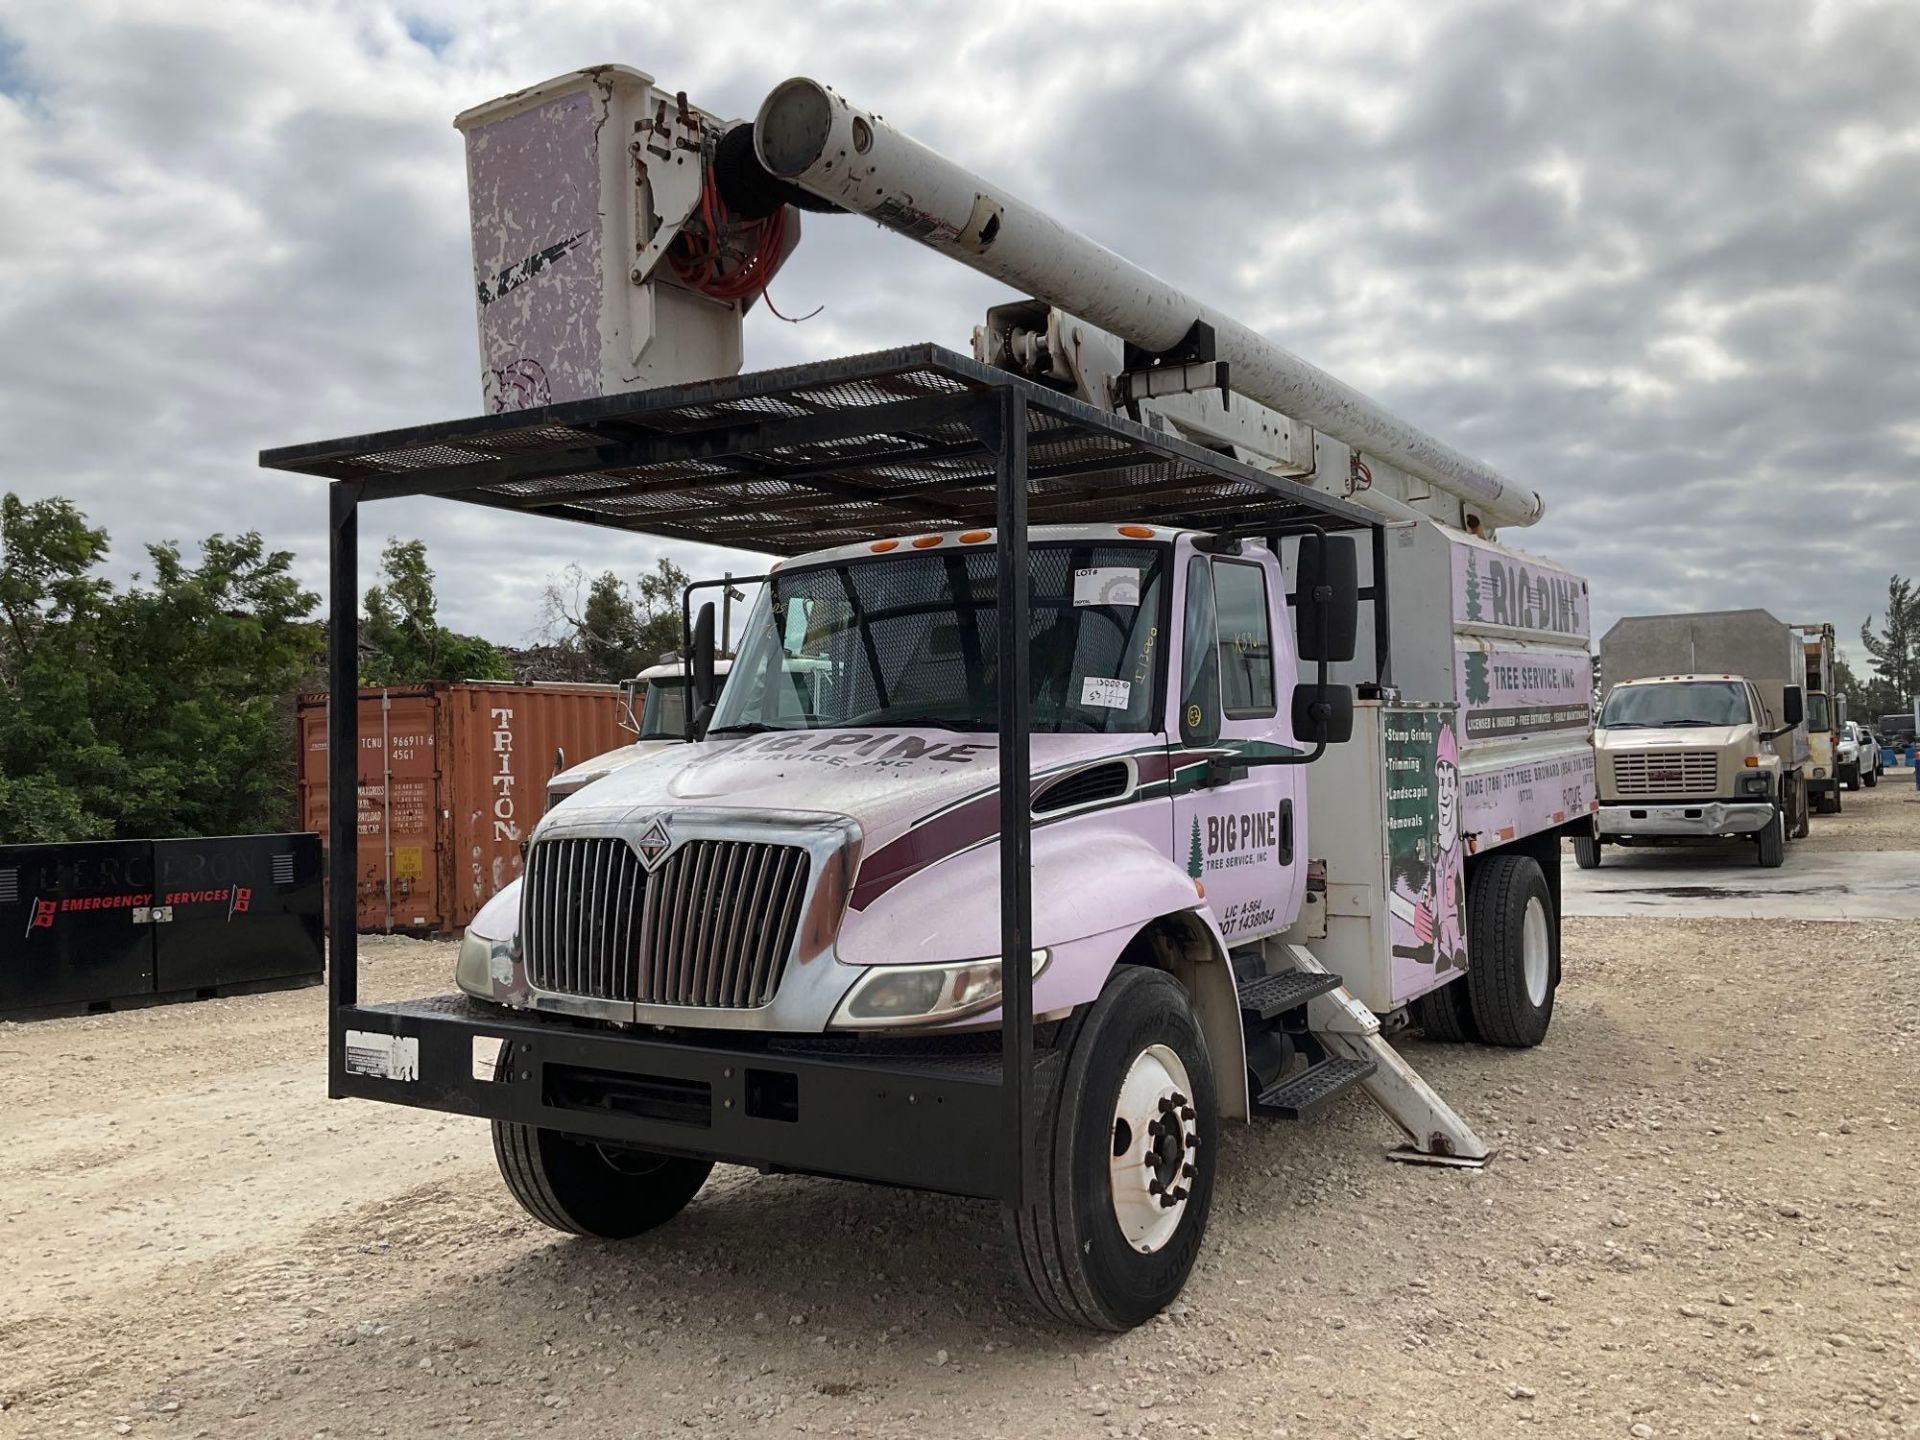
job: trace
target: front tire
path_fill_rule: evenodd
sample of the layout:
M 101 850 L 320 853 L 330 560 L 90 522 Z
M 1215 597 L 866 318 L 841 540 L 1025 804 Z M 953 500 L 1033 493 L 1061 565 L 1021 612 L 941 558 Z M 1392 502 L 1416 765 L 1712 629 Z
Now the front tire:
M 1577 866 L 1583 870 L 1591 870 L 1599 868 L 1602 862 L 1602 846 L 1597 836 L 1575 836 L 1573 840 L 1574 854 Z
M 511 1122 L 493 1122 L 495 1157 L 508 1190 L 529 1214 L 549 1227 L 569 1234 L 607 1239 L 627 1239 L 667 1223 L 689 1203 L 711 1173 L 711 1162 L 604 1146 L 555 1131 Z
M 1806 791 L 1804 779 L 1796 779 L 1792 787 L 1792 794 L 1794 798 L 1792 830 L 1792 838 L 1803 839 L 1810 835 L 1809 799 Z
M 1148 968 L 1125 965 L 1116 970 L 1077 1028 L 1036 1117 L 1036 1191 L 1019 1211 L 1008 1210 L 1010 1235 L 1020 1276 L 1036 1306 L 1060 1321 L 1097 1330 L 1125 1331 L 1150 1319 L 1180 1294 L 1197 1256 L 1210 1212 L 1218 1140 L 1217 1105 L 1210 1054 L 1186 992 L 1170 975 Z
M 1481 861 L 1470 882 L 1468 897 L 1469 955 L 1467 978 L 1476 1026 L 1484 1043 L 1517 1048 L 1537 1046 L 1545 1038 L 1551 1019 L 1558 976 L 1559 946 L 1558 926 L 1546 880 L 1535 860 L 1524 856 L 1496 854 Z
M 1785 859 L 1786 828 L 1784 815 L 1777 807 L 1772 817 L 1757 835 L 1758 863 L 1761 868 L 1779 868 Z
M 1842 780 L 1845 790 L 1858 791 L 1861 787 L 1860 770 L 1856 767 L 1849 771 L 1843 773 Z

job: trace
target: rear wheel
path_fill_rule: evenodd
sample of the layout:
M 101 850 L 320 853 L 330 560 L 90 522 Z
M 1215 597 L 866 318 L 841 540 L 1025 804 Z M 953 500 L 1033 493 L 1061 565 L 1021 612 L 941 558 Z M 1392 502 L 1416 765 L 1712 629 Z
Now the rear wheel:
M 1875 768 L 1864 771 L 1862 775 L 1862 781 L 1867 788 L 1876 788 L 1880 775 L 1877 765 Z
M 1786 828 L 1784 815 L 1777 807 L 1772 816 L 1757 834 L 1758 863 L 1761 868 L 1779 868 L 1784 860 L 1786 837 Z
M 1186 991 L 1166 973 L 1133 965 L 1118 968 L 1077 1029 L 1036 1118 L 1037 1192 L 1007 1218 L 1019 1272 L 1035 1304 L 1058 1320 L 1095 1329 L 1121 1332 L 1143 1323 L 1169 1304 L 1184 1286 L 1201 1244 L 1210 1211 L 1218 1134 L 1212 1064 Z
M 565 1233 L 609 1239 L 630 1238 L 665 1223 L 679 1213 L 701 1188 L 712 1169 L 712 1163 L 603 1145 L 546 1129 L 497 1120 L 492 1127 L 497 1164 L 511 1194 L 536 1220 Z
M 1449 982 L 1419 997 L 1415 1002 L 1415 1017 L 1427 1039 L 1439 1043 L 1461 1043 L 1479 1039 L 1474 1022 L 1468 988 L 1463 978 Z
M 1532 1047 L 1544 1040 L 1551 1018 L 1558 975 L 1558 926 L 1546 880 L 1537 863 L 1526 856 L 1496 854 L 1481 861 L 1468 888 L 1469 958 L 1467 977 L 1473 1016 L 1480 1037 L 1485 1043 L 1511 1047 Z
M 1573 840 L 1574 854 L 1578 868 L 1589 871 L 1600 867 L 1602 859 L 1602 846 L 1597 836 L 1575 836 Z

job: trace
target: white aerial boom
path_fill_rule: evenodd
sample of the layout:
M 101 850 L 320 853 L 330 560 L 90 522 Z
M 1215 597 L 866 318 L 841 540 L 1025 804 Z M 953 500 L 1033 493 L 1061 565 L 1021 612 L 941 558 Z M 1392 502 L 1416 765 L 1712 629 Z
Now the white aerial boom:
M 1374 401 L 1217 309 L 1204 304 L 908 137 L 810 79 L 792 78 L 771 91 L 751 125 L 722 121 L 625 67 L 595 67 L 469 111 L 458 123 L 466 135 L 481 326 L 490 404 L 505 409 L 737 371 L 740 320 L 799 237 L 797 208 L 856 212 L 1033 297 L 993 309 L 975 337 L 976 355 L 1109 408 L 1121 408 L 1399 517 L 1423 516 L 1477 531 L 1538 521 L 1541 497 L 1389 413 Z

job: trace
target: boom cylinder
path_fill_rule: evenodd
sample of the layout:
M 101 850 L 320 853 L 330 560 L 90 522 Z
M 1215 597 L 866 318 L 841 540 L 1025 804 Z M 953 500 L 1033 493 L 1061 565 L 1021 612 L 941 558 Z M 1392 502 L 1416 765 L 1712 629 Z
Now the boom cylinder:
M 754 125 L 754 147 L 767 170 L 819 197 L 890 228 L 1050 305 L 1074 314 L 1150 352 L 1172 351 L 1202 322 L 1213 329 L 1216 357 L 1230 364 L 1233 389 L 1463 499 L 1494 525 L 1529 525 L 1541 518 L 1545 508 L 1539 495 L 1403 421 L 1361 393 L 1213 307 L 1208 306 L 905 135 L 811 79 L 793 78 L 777 86 L 762 104 Z

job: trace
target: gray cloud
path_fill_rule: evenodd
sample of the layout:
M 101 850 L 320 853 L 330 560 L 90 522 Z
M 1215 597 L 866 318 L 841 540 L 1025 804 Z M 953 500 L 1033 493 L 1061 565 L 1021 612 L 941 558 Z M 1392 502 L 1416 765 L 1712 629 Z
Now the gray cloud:
M 1920 34 L 1907 4 L 1722 0 L 1685 7 L 1494 0 L 1459 5 L 1149 6 L 758 4 L 641 14 L 628 5 L 201 5 L 72 0 L 0 19 L 0 448 L 8 488 L 72 495 L 113 531 L 122 567 L 147 540 L 253 527 L 298 553 L 317 587 L 324 541 L 320 488 L 254 469 L 259 447 L 470 414 L 479 402 L 457 109 L 577 65 L 615 59 L 650 70 L 716 109 L 745 114 L 786 73 L 812 73 L 1151 268 L 1216 302 L 1549 497 L 1549 519 L 1513 540 L 1588 573 L 1600 622 L 1639 610 L 1760 604 L 1792 618 L 1832 617 L 1846 635 L 1881 601 L 1888 572 L 1920 570 Z M 930 338 L 958 346 L 1001 288 L 857 221 L 809 218 L 807 239 L 774 287 L 787 314 L 828 307 L 808 325 L 750 321 L 749 365 L 773 365 Z M 363 528 L 427 537 L 453 622 L 511 642 L 528 632 L 545 577 L 569 563 L 634 572 L 661 551 L 654 542 L 422 502 L 373 511 Z M 680 554 L 697 571 L 750 560 Z

